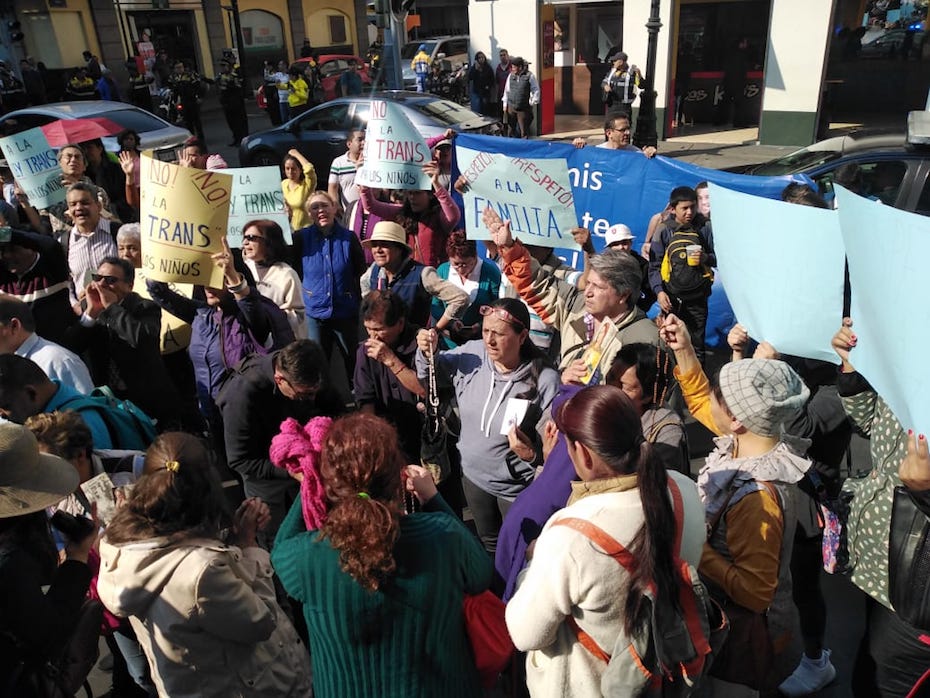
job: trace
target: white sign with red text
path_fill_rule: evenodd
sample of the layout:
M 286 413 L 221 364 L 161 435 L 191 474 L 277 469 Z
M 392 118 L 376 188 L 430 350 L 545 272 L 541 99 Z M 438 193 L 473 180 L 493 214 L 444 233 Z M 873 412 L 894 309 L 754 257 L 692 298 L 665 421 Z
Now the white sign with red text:
M 372 100 L 366 133 L 366 139 L 363 153 L 364 165 L 357 172 L 355 180 L 356 185 L 378 188 L 414 190 L 432 190 L 432 185 L 429 177 L 421 168 L 433 158 L 424 138 L 408 119 L 399 105 L 388 101 Z

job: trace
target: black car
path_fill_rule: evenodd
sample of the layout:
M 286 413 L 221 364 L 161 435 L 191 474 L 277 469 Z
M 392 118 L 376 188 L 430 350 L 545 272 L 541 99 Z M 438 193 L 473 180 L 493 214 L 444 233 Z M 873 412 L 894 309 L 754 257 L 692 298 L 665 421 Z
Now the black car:
M 428 94 L 400 91 L 387 91 L 365 96 L 339 98 L 320 105 L 304 113 L 281 126 L 249 136 L 240 144 L 240 166 L 279 165 L 290 148 L 297 148 L 314 164 L 319 182 L 325 186 L 331 161 L 346 152 L 347 135 L 350 130 L 366 128 L 371 100 L 389 100 L 399 104 L 415 127 L 427 138 L 441 134 L 450 128 L 458 132 L 497 133 L 500 125 L 494 118 L 482 116 L 461 105 Z
M 907 131 L 858 130 L 843 136 L 827 139 L 774 160 L 756 165 L 735 167 L 727 170 L 747 174 L 769 176 L 804 174 L 811 178 L 828 201 L 834 197 L 833 183 L 838 168 L 853 162 L 859 169 L 859 193 L 900 209 L 930 216 L 930 116 L 930 112 L 913 112 L 909 115 Z

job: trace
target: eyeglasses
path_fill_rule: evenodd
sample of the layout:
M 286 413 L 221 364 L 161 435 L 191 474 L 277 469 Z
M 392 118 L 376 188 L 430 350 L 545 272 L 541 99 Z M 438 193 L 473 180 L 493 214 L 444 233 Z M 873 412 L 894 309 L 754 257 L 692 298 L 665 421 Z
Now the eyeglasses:
M 458 262 L 454 262 L 450 259 L 450 266 L 456 269 L 466 269 L 472 266 L 476 263 L 476 258 L 469 258 Z M 483 306 L 489 308 L 489 306 Z
M 95 273 L 91 273 L 91 279 L 95 282 L 102 282 L 108 285 L 113 285 L 120 282 L 125 280 L 120 277 L 109 275 L 103 275 Z
M 247 234 L 243 236 L 243 241 L 250 242 L 258 242 L 266 240 L 263 236 L 260 236 Z
M 630 127 L 625 127 L 627 128 L 620 128 L 622 129 L 615 128 L 611 128 L 607 130 L 616 131 L 622 133 L 628 133 L 632 132 Z
M 308 401 L 314 399 L 319 390 L 319 386 L 299 386 L 290 381 L 286 376 L 276 373 L 275 377 L 280 379 L 281 382 L 285 383 L 289 386 L 293 393 L 292 399 L 296 401 Z
M 486 317 L 490 315 L 494 315 L 500 319 L 510 324 L 515 325 L 522 329 L 526 329 L 526 325 L 522 321 L 503 308 L 485 305 L 480 307 L 479 311 L 481 316 Z

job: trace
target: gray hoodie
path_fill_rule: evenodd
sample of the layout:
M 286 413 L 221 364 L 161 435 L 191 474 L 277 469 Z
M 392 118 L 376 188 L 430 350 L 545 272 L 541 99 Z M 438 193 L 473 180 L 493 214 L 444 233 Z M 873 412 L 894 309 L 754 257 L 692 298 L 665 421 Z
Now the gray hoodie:
M 115 546 L 103 539 L 100 544 L 101 563 L 97 587 L 101 601 L 113 614 L 129 618 L 148 659 L 159 694 L 177 698 L 247 696 L 308 696 L 310 692 L 309 654 L 276 601 L 268 552 L 256 547 L 242 549 L 209 539 L 188 539 L 174 543 L 162 538 Z
M 534 464 L 523 461 L 510 450 L 508 436 L 500 434 L 509 398 L 521 397 L 533 387 L 530 362 L 509 373 L 500 373 L 488 357 L 482 340 L 473 340 L 453 349 L 439 353 L 437 357 L 438 380 L 453 385 L 461 417 L 461 432 L 458 444 L 464 476 L 488 493 L 508 499 L 514 498 L 533 480 Z M 539 432 L 552 400 L 558 392 L 560 381 L 559 373 L 551 368 L 544 368 L 540 372 L 526 415 L 519 426 L 526 435 L 533 439 L 539 453 Z M 416 357 L 418 376 L 426 377 L 426 358 L 419 350 Z

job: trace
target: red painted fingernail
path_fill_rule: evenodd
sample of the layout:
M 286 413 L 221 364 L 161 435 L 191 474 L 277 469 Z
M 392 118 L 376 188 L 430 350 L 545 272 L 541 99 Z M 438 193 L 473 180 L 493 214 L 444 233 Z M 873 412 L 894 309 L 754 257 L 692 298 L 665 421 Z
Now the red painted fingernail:
M 851 339 L 854 341 L 858 340 L 857 339 L 857 337 L 854 333 L 852 336 L 851 334 Z
M 920 433 L 919 438 L 921 441 L 925 440 L 925 437 L 922 433 L 921 435 Z
M 913 435 L 913 432 L 910 428 L 908 431 L 908 435 L 911 436 Z

